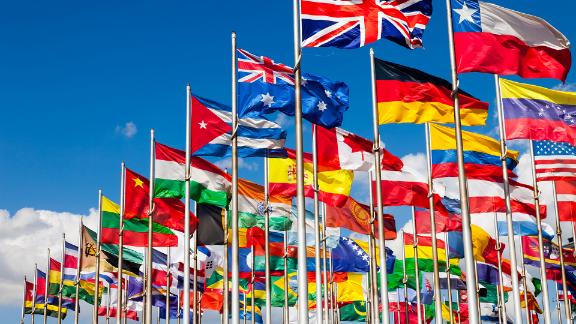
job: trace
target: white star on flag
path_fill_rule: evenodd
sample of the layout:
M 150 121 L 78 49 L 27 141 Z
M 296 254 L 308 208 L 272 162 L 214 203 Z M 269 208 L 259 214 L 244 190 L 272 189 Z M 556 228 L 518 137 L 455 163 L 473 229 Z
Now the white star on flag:
M 207 123 L 203 122 L 205 121 L 203 120 L 199 123 L 198 123 L 200 127 L 200 129 L 207 129 Z
M 275 103 L 274 100 L 274 96 L 272 96 L 268 93 L 264 94 L 261 94 L 261 98 L 262 97 L 260 101 L 266 106 L 270 107 Z
M 324 101 L 320 101 L 317 105 L 317 108 L 321 111 L 323 112 L 324 111 L 327 109 L 327 105 Z
M 467 7 L 466 3 L 464 3 L 461 9 L 453 9 L 453 11 L 457 13 L 459 16 L 459 24 L 460 24 L 464 21 L 468 21 L 472 23 L 474 23 L 473 15 L 476 11 L 477 10 Z
M 327 89 L 324 90 L 324 91 L 327 97 L 330 98 L 332 97 L 332 92 Z

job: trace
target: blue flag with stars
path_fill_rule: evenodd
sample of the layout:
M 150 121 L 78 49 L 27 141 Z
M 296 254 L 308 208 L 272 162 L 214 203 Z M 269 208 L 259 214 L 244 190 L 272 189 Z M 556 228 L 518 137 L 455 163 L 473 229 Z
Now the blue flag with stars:
M 266 57 L 254 55 L 239 48 L 238 69 L 239 76 L 238 83 L 238 109 L 240 117 L 256 117 L 279 111 L 290 116 L 295 116 L 294 79 L 293 69 L 285 65 L 276 62 Z M 349 108 L 349 87 L 343 82 L 333 81 L 317 76 L 303 73 L 301 86 L 303 118 L 315 124 L 328 128 L 341 126 L 344 113 Z

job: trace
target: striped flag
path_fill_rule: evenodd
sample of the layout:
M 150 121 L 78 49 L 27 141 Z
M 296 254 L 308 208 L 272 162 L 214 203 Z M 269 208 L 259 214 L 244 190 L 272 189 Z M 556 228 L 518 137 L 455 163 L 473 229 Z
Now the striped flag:
M 536 168 L 536 176 L 538 181 L 571 180 L 576 180 L 576 147 L 567 143 L 548 141 L 533 141 L 534 160 Z
M 560 221 L 570 221 L 574 222 L 576 219 L 576 181 L 566 181 L 555 181 L 557 203 L 558 213 Z
M 64 264 L 63 271 L 64 269 L 63 278 L 63 284 L 66 286 L 75 286 L 77 268 L 78 266 L 79 248 L 73 244 L 69 243 L 70 242 L 65 242 Z

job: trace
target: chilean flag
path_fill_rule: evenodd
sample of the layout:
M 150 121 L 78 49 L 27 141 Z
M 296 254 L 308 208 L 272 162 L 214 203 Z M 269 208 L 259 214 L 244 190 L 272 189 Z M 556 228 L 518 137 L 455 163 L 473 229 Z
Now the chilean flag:
M 504 75 L 518 75 L 524 78 L 552 78 L 564 81 L 571 66 L 570 42 L 564 35 L 544 20 L 538 17 L 504 8 L 497 5 L 476 0 L 452 0 L 454 37 L 456 56 L 457 72 L 480 72 Z

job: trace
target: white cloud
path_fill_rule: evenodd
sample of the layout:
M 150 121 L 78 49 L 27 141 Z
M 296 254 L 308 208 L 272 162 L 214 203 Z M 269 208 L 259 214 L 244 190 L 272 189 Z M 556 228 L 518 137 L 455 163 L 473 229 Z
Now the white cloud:
M 258 169 L 258 163 L 254 162 L 248 162 L 246 159 L 242 158 L 238 158 L 238 166 L 240 169 L 244 169 L 250 171 L 254 171 Z M 228 170 L 228 173 L 231 173 L 231 166 L 232 168 L 231 158 L 227 158 L 219 160 L 214 164 L 217 166 L 222 169 L 224 169 Z
M 426 177 L 427 177 L 428 173 L 427 168 L 427 164 L 426 155 L 423 153 L 417 153 L 413 154 L 411 153 L 401 158 L 405 166 L 411 169 L 416 171 L 420 174 Z
M 0 253 L 0 290 L 4 292 L 0 296 L 0 304 L 21 305 L 22 284 L 23 275 L 27 275 L 30 281 L 33 281 L 34 266 L 37 262 L 39 269 L 46 269 L 47 263 L 47 248 L 51 249 L 52 258 L 61 259 L 62 247 L 62 233 L 66 233 L 66 239 L 73 244 L 78 244 L 80 217 L 84 216 L 84 223 L 92 228 L 96 228 L 98 214 L 95 209 L 90 209 L 88 215 L 80 215 L 66 212 L 59 212 L 29 208 L 22 208 L 12 215 L 6 210 L 0 210 Z
M 280 125 L 283 129 L 287 129 L 293 127 L 294 125 L 294 118 L 282 113 L 278 113 L 274 121 L 276 123 Z
M 134 122 L 130 121 L 126 122 L 124 126 L 117 125 L 115 130 L 117 134 L 119 134 L 123 136 L 128 139 L 132 138 L 136 135 L 138 130 Z

